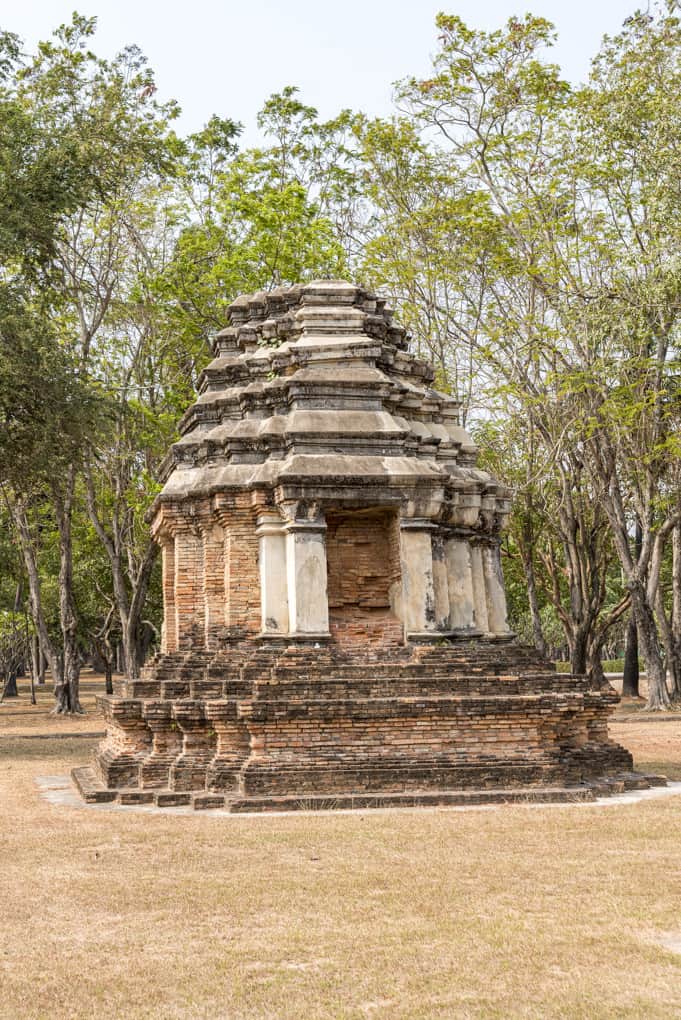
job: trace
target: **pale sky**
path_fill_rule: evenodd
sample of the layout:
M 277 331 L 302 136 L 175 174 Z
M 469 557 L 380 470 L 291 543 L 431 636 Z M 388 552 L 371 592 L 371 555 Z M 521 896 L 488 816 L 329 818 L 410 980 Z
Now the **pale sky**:
M 0 28 L 15 32 L 24 39 L 29 49 L 70 17 L 75 6 L 83 14 L 99 18 L 94 50 L 108 57 L 128 43 L 138 44 L 155 70 L 159 99 L 176 98 L 184 112 L 177 128 L 183 132 L 198 130 L 212 113 L 243 122 L 245 143 L 257 141 L 256 114 L 267 96 L 288 84 L 300 86 L 302 101 L 317 107 L 324 119 L 347 107 L 374 115 L 389 115 L 393 82 L 410 74 L 426 76 L 436 44 L 435 15 L 441 10 L 461 16 L 470 26 L 489 29 L 500 26 L 512 15 L 530 10 L 555 22 L 560 36 L 552 57 L 571 81 L 582 80 L 604 33 L 613 34 L 636 7 L 645 6 L 646 0 L 423 0 L 337 0 L 333 4 L 319 0 L 57 0 L 0 0 Z

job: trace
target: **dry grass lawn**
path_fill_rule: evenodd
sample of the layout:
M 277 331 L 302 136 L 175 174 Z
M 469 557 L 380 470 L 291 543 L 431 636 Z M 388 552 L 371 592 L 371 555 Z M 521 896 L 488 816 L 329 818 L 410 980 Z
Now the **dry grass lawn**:
M 325 1018 L 504 1018 L 681 1018 L 681 956 L 659 942 L 681 937 L 681 797 L 621 806 L 440 810 L 243 818 L 154 814 L 52 806 L 38 796 L 34 776 L 61 773 L 88 760 L 95 742 L 84 739 L 27 739 L 27 733 L 101 728 L 98 719 L 50 719 L 11 703 L 0 706 L 0 1016 L 5 1018 L 202 1018 L 309 1020 Z M 638 759 L 681 777 L 681 722 L 616 723 L 616 735 L 633 749 Z
M 66 732 L 72 733 L 102 731 L 104 728 L 102 719 L 96 714 L 95 703 L 96 695 L 105 693 L 105 682 L 103 676 L 96 675 L 89 669 L 84 669 L 81 674 L 80 699 L 86 714 L 67 717 L 56 717 L 51 714 L 54 704 L 52 683 L 48 672 L 46 684 L 35 687 L 37 705 L 30 705 L 30 689 L 28 683 L 19 681 L 20 698 L 6 699 L 0 706 L 0 735 L 38 733 L 42 734 L 53 733 L 58 734 Z

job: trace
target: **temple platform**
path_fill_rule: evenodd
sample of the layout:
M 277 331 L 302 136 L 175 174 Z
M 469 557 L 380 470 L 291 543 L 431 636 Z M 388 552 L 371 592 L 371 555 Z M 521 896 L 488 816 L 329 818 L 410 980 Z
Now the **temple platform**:
M 531 649 L 515 644 L 478 640 L 362 650 L 315 642 L 277 647 L 270 642 L 223 650 L 213 655 L 192 653 L 163 655 L 146 667 L 140 680 L 119 680 L 114 696 L 99 699 L 109 728 L 94 767 L 74 770 L 74 780 L 85 801 L 226 809 L 235 812 L 592 800 L 598 797 L 661 784 L 663 778 L 635 773 L 630 753 L 607 737 L 607 720 L 619 698 L 610 686 L 595 687 L 587 677 L 557 673 Z

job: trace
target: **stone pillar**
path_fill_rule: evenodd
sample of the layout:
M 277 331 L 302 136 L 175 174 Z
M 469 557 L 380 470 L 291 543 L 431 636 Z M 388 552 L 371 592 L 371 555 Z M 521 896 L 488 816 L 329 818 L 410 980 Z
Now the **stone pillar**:
M 402 604 L 403 620 L 407 637 L 412 636 L 437 636 L 436 622 L 435 593 L 431 534 L 437 527 L 431 520 L 406 518 L 400 521 L 401 530 Z
M 445 538 L 443 534 L 433 532 L 431 544 L 435 618 L 435 626 L 438 631 L 448 632 L 450 628 L 450 603 Z
M 215 522 L 207 521 L 202 530 L 204 577 L 204 620 L 205 648 L 212 649 L 218 647 L 220 637 L 224 631 L 226 620 L 225 570 L 224 545 L 225 541 L 223 529 Z
M 232 792 L 237 790 L 239 773 L 250 752 L 249 734 L 245 724 L 238 716 L 237 700 L 223 700 L 209 701 L 205 705 L 206 718 L 217 734 L 217 746 L 215 756 L 208 766 L 206 776 L 206 789 L 215 792 Z
M 163 604 L 163 616 L 161 642 L 161 649 L 164 654 L 177 650 L 176 610 L 175 603 L 175 540 L 173 535 L 168 532 L 163 532 L 159 537 L 162 553 L 162 582 Z
M 501 562 L 499 541 L 495 541 L 482 547 L 482 559 L 485 582 L 488 628 L 489 634 L 505 636 L 510 634 L 508 626 L 506 600 Z
M 489 630 L 485 576 L 483 564 L 482 548 L 479 542 L 474 541 L 470 543 L 470 553 L 475 629 L 482 634 L 487 634 Z
M 289 631 L 293 635 L 327 636 L 329 631 L 326 549 L 325 545 L 326 525 L 322 515 L 318 514 L 314 519 L 295 519 L 286 524 L 286 546 Z
M 107 735 L 97 755 L 97 763 L 102 779 L 107 786 L 138 786 L 140 765 L 148 754 L 151 744 L 151 733 L 142 714 L 143 701 L 136 699 L 126 699 L 109 697 L 102 700 L 101 706 L 104 710 L 104 717 L 107 724 Z
M 184 699 L 173 703 L 172 714 L 182 732 L 183 742 L 181 754 L 176 758 L 169 770 L 169 788 L 175 791 L 205 790 L 207 768 L 215 754 L 215 734 L 207 725 L 204 702 L 199 699 Z
M 288 579 L 287 572 L 287 535 L 285 523 L 276 511 L 259 514 L 256 533 L 259 540 L 259 565 L 261 600 L 261 633 L 270 635 L 287 634 L 289 630 Z
M 152 734 L 152 747 L 150 755 L 141 763 L 139 777 L 139 785 L 143 788 L 163 788 L 168 786 L 170 769 L 182 749 L 182 736 L 172 716 L 172 705 L 170 701 L 150 700 L 143 703 L 142 714 Z
M 462 537 L 452 537 L 447 540 L 445 548 L 450 611 L 449 622 L 450 631 L 468 630 L 472 632 L 476 631 L 475 618 L 475 608 L 470 544 L 467 539 Z
M 175 600 L 177 645 L 178 649 L 203 647 L 205 635 L 203 542 L 199 529 L 190 527 L 175 532 Z

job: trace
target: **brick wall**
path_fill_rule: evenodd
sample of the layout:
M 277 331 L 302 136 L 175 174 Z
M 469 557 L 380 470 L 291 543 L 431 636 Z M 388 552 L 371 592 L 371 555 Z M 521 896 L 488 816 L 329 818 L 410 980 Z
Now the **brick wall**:
M 162 650 L 166 653 L 177 650 L 175 595 L 175 541 L 173 535 L 164 535 L 162 539 L 162 583 L 164 610 L 164 616 L 162 630 Z
M 215 513 L 206 501 L 193 502 L 184 519 L 169 516 L 171 533 L 163 535 L 164 651 L 219 648 L 227 634 L 252 634 L 260 630 L 260 590 L 255 512 L 248 495 L 233 497 L 228 508 L 224 505 Z
M 396 512 L 385 511 L 362 513 L 327 513 L 327 558 L 330 631 L 335 640 L 345 646 L 399 645 L 403 640 L 403 624 L 390 612 L 390 588 L 400 577 L 399 552 L 399 528 Z
M 234 505 L 223 518 L 226 533 L 225 552 L 226 602 L 226 622 L 231 631 L 237 630 L 254 634 L 259 632 L 261 623 L 260 586 L 258 559 L 258 539 L 256 535 L 256 514 L 248 495 L 235 498 Z
M 400 645 L 404 643 L 404 624 L 388 609 L 367 609 L 356 606 L 345 606 L 331 610 L 329 620 L 330 632 L 334 640 L 343 646 L 351 646 L 357 648 L 370 648 Z
M 175 584 L 174 599 L 175 603 L 177 644 L 180 649 L 203 648 L 205 639 L 204 576 L 203 538 L 198 528 L 189 527 L 177 532 L 175 539 Z
M 225 569 L 224 553 L 225 545 L 224 529 L 210 520 L 203 528 L 204 582 L 204 604 L 205 644 L 206 648 L 218 648 L 227 621 L 226 612 Z
M 389 512 L 336 514 L 332 512 L 326 514 L 327 530 L 327 555 L 329 606 L 330 610 L 351 606 L 368 609 L 388 608 L 390 604 L 390 586 L 400 574 L 399 559 L 395 554 L 395 544 L 391 539 L 396 514 Z

